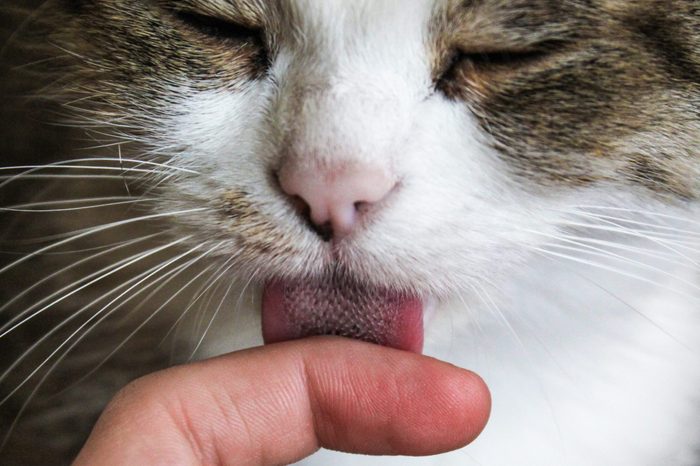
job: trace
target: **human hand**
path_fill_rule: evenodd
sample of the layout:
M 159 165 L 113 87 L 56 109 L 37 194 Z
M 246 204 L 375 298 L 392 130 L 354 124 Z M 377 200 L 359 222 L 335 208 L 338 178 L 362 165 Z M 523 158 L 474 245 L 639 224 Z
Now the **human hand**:
M 429 455 L 457 449 L 471 442 L 484 428 L 490 412 L 490 395 L 483 381 L 474 374 L 428 357 L 350 340 L 323 337 L 266 346 L 155 373 L 133 382 L 119 393 L 105 410 L 74 465 L 267 465 L 292 463 L 310 455 L 321 447 L 357 453 L 392 455 Z

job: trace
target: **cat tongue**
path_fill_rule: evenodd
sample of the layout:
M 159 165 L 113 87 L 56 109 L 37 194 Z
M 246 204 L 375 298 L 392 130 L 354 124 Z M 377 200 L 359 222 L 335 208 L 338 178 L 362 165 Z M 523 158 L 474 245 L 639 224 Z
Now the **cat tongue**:
M 265 286 L 262 303 L 262 329 L 265 343 L 272 343 L 320 335 L 334 335 L 357 339 L 399 349 L 420 353 L 423 345 L 423 302 L 418 298 L 386 290 L 366 288 L 342 279 L 335 278 L 324 281 L 274 281 Z

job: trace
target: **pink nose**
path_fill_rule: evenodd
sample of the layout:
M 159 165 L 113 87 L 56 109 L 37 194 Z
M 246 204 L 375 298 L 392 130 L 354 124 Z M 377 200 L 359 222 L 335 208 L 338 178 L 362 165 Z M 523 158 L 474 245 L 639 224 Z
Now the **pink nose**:
M 309 169 L 291 162 L 284 165 L 279 173 L 279 179 L 282 189 L 291 196 L 298 196 L 306 204 L 312 223 L 321 228 L 331 226 L 333 235 L 336 239 L 346 236 L 357 226 L 358 222 L 367 208 L 385 198 L 396 185 L 396 181 L 382 169 L 374 166 L 358 164 L 336 167 Z

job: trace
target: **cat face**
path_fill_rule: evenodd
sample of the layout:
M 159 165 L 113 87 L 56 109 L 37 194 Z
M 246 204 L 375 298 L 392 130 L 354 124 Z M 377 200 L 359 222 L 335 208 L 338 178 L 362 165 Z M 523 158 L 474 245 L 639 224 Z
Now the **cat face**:
M 54 116 L 41 97 L 58 101 L 69 125 L 78 127 L 80 152 L 62 127 L 34 145 L 54 127 L 8 120 L 3 136 L 6 170 L 0 182 L 3 198 L 2 263 L 5 361 L 3 400 L 39 389 L 31 375 L 91 383 L 41 401 L 41 416 L 18 435 L 20 450 L 48 457 L 87 426 L 105 398 L 104 380 L 117 385 L 169 362 L 231 350 L 231 339 L 259 341 L 259 327 L 230 315 L 224 325 L 216 318 L 224 308 L 245 310 L 249 283 L 262 286 L 262 331 L 267 342 L 319 333 L 339 334 L 412 350 L 421 349 L 423 308 L 436 299 L 454 299 L 469 325 L 434 328 L 440 343 L 458 338 L 465 357 L 452 350 L 447 356 L 484 374 L 500 403 L 488 461 L 507 455 L 502 463 L 557 464 L 571 439 L 584 464 L 603 464 L 655 462 L 646 449 L 688 446 L 694 441 L 696 380 L 692 355 L 670 351 L 666 336 L 693 348 L 697 285 L 697 211 L 668 208 L 697 201 L 700 176 L 700 18 L 697 0 L 11 0 L 0 11 L 27 15 L 0 55 L 3 71 L 13 57 L 21 66 L 0 81 L 22 81 L 41 102 L 38 121 Z M 581 274 L 553 262 L 552 258 L 582 262 L 594 269 Z M 42 164 L 61 158 L 58 164 L 25 167 L 24 152 Z M 90 377 L 112 357 L 109 377 Z M 523 439 L 523 447 L 503 450 L 503 439 Z M 553 460 L 521 460 L 551 449 Z M 540 444 L 521 434 L 524 430 L 543 433 Z M 221 341 L 209 342 L 209 330 L 219 325 Z M 494 289 L 510 298 L 502 302 L 489 296 Z M 547 408 L 529 402 L 545 394 Z M 571 383 L 563 394 L 562 367 Z M 42 449 L 34 448 L 35 438 L 46 438 Z M 528 279 L 514 270 L 522 261 Z M 49 416 L 57 427 L 46 436 Z M 542 263 L 527 257 L 543 253 Z
M 196 242 L 217 245 L 217 253 L 232 260 L 237 271 L 262 282 L 279 278 L 320 277 L 339 272 L 361 282 L 423 296 L 447 296 L 508 268 L 552 235 L 563 210 L 572 204 L 643 193 L 673 202 L 691 199 L 697 194 L 699 127 L 697 115 L 698 37 L 691 1 L 675 1 L 673 10 L 652 1 L 467 1 L 436 0 L 328 1 L 190 0 L 175 1 L 85 0 L 70 3 L 70 14 L 55 39 L 78 58 L 66 95 L 89 93 L 91 100 L 79 107 L 85 119 L 103 125 L 125 143 L 136 142 L 135 155 L 154 154 L 185 170 L 157 181 L 160 212 L 183 212 L 172 221 Z M 375 172 L 389 183 L 385 193 L 369 203 L 359 195 L 352 229 L 333 238 L 313 224 L 314 203 L 285 186 L 285 173 L 294 173 L 302 185 L 340 177 L 354 170 L 362 177 Z

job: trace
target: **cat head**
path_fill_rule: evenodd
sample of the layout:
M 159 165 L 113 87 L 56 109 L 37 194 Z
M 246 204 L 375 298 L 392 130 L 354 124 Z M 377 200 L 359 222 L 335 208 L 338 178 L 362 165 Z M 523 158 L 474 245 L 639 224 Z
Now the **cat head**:
M 229 259 L 239 273 L 259 281 L 344 274 L 360 282 L 425 296 L 446 296 L 503 271 L 528 254 L 555 232 L 564 211 L 579 203 L 612 203 L 638 195 L 667 202 L 686 202 L 698 195 L 700 26 L 693 1 L 403 0 L 322 1 L 202 0 L 80 0 L 53 4 L 50 43 L 65 56 L 60 82 L 51 85 L 51 93 L 65 100 L 79 125 L 98 127 L 132 157 L 167 164 L 161 175 L 149 181 L 158 197 L 158 209 L 195 242 L 215 246 L 215 254 Z

